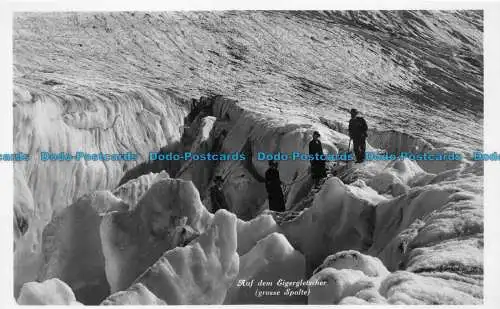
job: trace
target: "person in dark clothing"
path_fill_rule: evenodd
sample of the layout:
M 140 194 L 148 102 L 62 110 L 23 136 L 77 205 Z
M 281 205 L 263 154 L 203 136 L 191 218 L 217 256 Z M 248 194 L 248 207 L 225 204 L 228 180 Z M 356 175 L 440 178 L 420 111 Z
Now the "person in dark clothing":
M 314 159 L 311 162 L 311 173 L 315 188 L 318 188 L 320 180 L 327 176 L 326 174 L 325 161 L 326 160 Z M 318 131 L 313 131 L 313 138 L 309 144 L 309 153 L 311 156 L 318 157 L 324 154 L 323 152 L 322 145 L 321 141 L 319 140 L 320 134 Z
M 229 208 L 226 202 L 224 194 L 222 190 L 222 188 L 223 180 L 221 176 L 216 176 L 214 180 L 214 184 L 210 189 L 210 195 L 212 207 L 212 211 L 214 214 L 217 210 L 221 209 L 224 209 L 229 210 Z
M 356 163 L 362 163 L 365 158 L 365 154 L 367 133 L 368 127 L 366 122 L 363 117 L 358 116 L 358 111 L 354 108 L 350 110 L 351 118 L 349 122 L 349 127 L 348 129 L 350 138 L 353 140 L 353 148 L 355 155 L 356 159 Z
M 274 161 L 269 161 L 269 167 L 265 174 L 265 182 L 267 193 L 268 193 L 269 207 L 270 210 L 278 212 L 282 212 L 286 210 L 285 205 L 284 197 L 281 186 L 281 182 L 278 167 L 278 163 Z

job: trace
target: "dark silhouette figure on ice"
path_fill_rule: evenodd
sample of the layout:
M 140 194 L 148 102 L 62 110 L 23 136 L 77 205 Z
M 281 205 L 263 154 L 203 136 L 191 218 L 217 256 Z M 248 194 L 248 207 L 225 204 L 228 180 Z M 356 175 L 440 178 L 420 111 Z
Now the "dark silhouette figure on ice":
M 351 118 L 349 122 L 349 127 L 348 129 L 350 138 L 353 140 L 353 148 L 355 155 L 356 159 L 356 163 L 362 163 L 365 158 L 366 143 L 367 133 L 368 127 L 366 122 L 363 117 L 358 116 L 358 111 L 354 108 L 350 110 Z
M 217 210 L 221 209 L 225 209 L 229 211 L 229 207 L 228 206 L 223 192 L 222 189 L 223 180 L 221 176 L 215 176 L 214 183 L 214 184 L 210 189 L 210 195 L 212 207 L 212 211 L 214 214 Z
M 326 173 L 325 160 L 320 160 L 320 156 L 324 155 L 321 141 L 319 139 L 321 134 L 317 131 L 313 131 L 313 138 L 309 144 L 309 154 L 315 158 L 311 162 L 311 174 L 315 188 L 319 188 L 320 180 L 326 177 Z
M 269 205 L 269 209 L 277 212 L 281 212 L 285 211 L 285 204 L 284 197 L 281 186 L 281 182 L 278 167 L 278 163 L 274 161 L 269 161 L 269 167 L 265 174 L 265 182 L 266 188 L 268 195 Z

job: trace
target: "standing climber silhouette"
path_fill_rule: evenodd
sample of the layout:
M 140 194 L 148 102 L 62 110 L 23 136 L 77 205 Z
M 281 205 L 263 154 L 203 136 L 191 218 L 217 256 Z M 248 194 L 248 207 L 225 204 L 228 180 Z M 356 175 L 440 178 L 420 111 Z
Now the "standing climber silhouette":
M 314 184 L 314 188 L 319 188 L 319 184 L 321 180 L 326 177 L 325 160 L 321 160 L 319 156 L 323 155 L 323 150 L 321 141 L 319 140 L 320 134 L 318 131 L 313 131 L 313 138 L 309 144 L 309 154 L 314 157 L 311 161 L 311 174 Z
M 356 159 L 356 163 L 362 163 L 365 158 L 366 143 L 367 133 L 368 127 L 366 122 L 363 117 L 358 116 L 358 111 L 354 108 L 350 110 L 351 118 L 349 122 L 349 126 L 348 129 L 350 138 L 353 140 L 353 148 L 355 155 Z
M 210 189 L 210 195 L 212 207 L 212 211 L 214 214 L 217 210 L 221 209 L 224 209 L 229 210 L 222 188 L 223 180 L 221 176 L 215 176 L 214 183 L 214 184 Z
M 278 212 L 282 212 L 286 210 L 285 205 L 284 197 L 281 186 L 282 182 L 281 183 L 278 167 L 278 163 L 271 160 L 269 163 L 269 167 L 265 174 L 265 182 L 267 193 L 268 193 L 269 207 L 270 210 Z

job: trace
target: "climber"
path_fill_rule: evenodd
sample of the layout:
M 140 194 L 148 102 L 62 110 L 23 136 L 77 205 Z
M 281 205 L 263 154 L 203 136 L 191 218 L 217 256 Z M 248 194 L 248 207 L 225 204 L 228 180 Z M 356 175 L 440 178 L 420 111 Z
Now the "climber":
M 229 211 L 229 208 L 226 202 L 224 194 L 222 190 L 223 180 L 221 176 L 215 176 L 214 183 L 214 184 L 210 189 L 210 195 L 212 207 L 212 211 L 214 214 L 217 210 L 221 209 L 224 209 Z
M 349 122 L 349 126 L 348 129 L 350 138 L 353 140 L 353 148 L 355 155 L 356 159 L 356 163 L 362 163 L 365 158 L 365 154 L 367 133 L 368 127 L 366 122 L 363 117 L 358 116 L 358 111 L 354 108 L 350 110 L 351 118 Z
M 269 205 L 269 209 L 273 211 L 280 212 L 285 211 L 285 204 L 284 197 L 281 186 L 282 182 L 281 183 L 278 167 L 278 162 L 270 160 L 269 163 L 269 167 L 265 174 L 265 182 L 266 188 L 268 195 Z
M 309 152 L 310 156 L 315 157 L 311 161 L 311 173 L 315 188 L 319 188 L 319 184 L 321 180 L 326 177 L 325 160 L 317 159 L 316 158 L 321 155 L 325 155 L 323 153 L 322 144 L 320 140 L 319 141 L 320 133 L 317 131 L 313 131 L 313 138 L 309 144 Z

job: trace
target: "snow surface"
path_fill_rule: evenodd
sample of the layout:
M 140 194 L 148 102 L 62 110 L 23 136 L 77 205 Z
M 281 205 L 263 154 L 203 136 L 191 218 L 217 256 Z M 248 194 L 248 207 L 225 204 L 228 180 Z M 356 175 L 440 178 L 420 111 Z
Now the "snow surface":
M 277 287 L 278 280 L 292 281 L 298 281 L 304 277 L 305 273 L 305 260 L 302 254 L 292 247 L 284 235 L 277 233 L 272 233 L 259 241 L 252 249 L 251 251 L 240 257 L 240 263 L 239 272 L 235 281 L 236 285 L 241 280 L 254 283 L 252 287 L 240 287 L 233 285 L 228 291 L 224 304 L 296 304 L 305 303 L 305 295 L 297 295 L 293 296 L 285 295 L 286 288 L 281 287 Z M 278 291 L 282 294 L 278 296 L 267 296 L 255 297 L 259 290 L 262 291 Z M 262 281 L 273 283 L 273 288 L 259 287 L 256 283 Z
M 321 190 L 314 198 L 313 205 L 292 221 L 282 223 L 281 228 L 293 246 L 305 254 L 308 265 L 307 271 L 309 275 L 327 256 L 336 252 L 349 249 L 360 250 L 370 245 L 372 238 L 372 218 L 375 211 L 374 204 L 352 193 L 350 187 L 345 185 L 337 178 L 331 178 L 326 181 Z M 365 191 L 371 188 L 365 187 Z
M 75 296 L 69 286 L 62 281 L 56 278 L 51 279 L 41 283 L 35 282 L 31 282 L 24 284 L 20 292 L 20 295 L 17 300 L 19 305 L 83 305 L 75 300 Z
M 142 87 L 150 89 L 166 89 L 186 100 L 210 94 L 218 94 L 230 97 L 258 112 L 280 114 L 285 121 L 291 114 L 317 121 L 319 115 L 329 119 L 347 121 L 350 106 L 355 105 L 366 114 L 370 123 L 379 129 L 404 131 L 426 139 L 452 144 L 460 141 L 468 147 L 481 145 L 482 100 L 482 15 L 480 11 L 357 11 L 255 12 L 118 12 L 109 14 L 83 13 L 48 13 L 41 16 L 35 13 L 16 14 L 14 21 L 15 82 L 24 89 L 72 94 L 95 88 L 119 92 Z M 79 68 L 72 66 L 74 57 L 80 60 Z
M 359 287 L 358 283 L 366 278 L 362 271 L 358 270 L 344 269 L 339 270 L 332 268 L 326 268 L 313 276 L 310 280 L 326 281 L 328 283 L 324 286 L 315 286 L 311 288 L 311 293 L 308 300 L 308 304 L 338 304 L 341 299 L 352 295 L 361 288 L 366 286 L 365 284 Z
M 337 269 L 347 269 L 360 270 L 366 275 L 372 277 L 376 277 L 385 276 L 389 274 L 389 272 L 380 260 L 371 256 L 360 254 L 359 252 L 352 250 L 339 252 L 326 258 L 323 262 L 314 272 L 315 274 L 325 268 L 331 267 Z
M 278 226 L 272 216 L 263 214 L 259 216 L 252 220 L 248 221 L 238 220 L 237 230 L 238 236 L 238 254 L 241 256 L 247 253 L 256 245 L 258 241 L 264 238 L 268 235 L 274 232 L 278 231 Z

